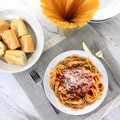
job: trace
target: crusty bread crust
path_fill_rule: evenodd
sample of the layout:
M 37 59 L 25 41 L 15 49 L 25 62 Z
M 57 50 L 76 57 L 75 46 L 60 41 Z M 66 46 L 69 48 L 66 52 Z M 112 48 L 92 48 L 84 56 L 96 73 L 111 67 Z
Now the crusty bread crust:
M 26 36 L 22 36 L 20 39 L 21 50 L 22 50 L 26 53 L 30 53 L 35 51 L 34 45 L 31 35 L 24 35 Z
M 7 50 L 5 54 L 5 60 L 10 64 L 22 65 L 26 65 L 27 62 L 27 58 L 24 52 L 25 51 L 19 50 Z
M 4 42 L 7 46 L 8 48 L 12 50 L 20 47 L 20 42 L 19 44 L 18 38 L 17 38 L 14 30 L 8 30 L 4 32 L 2 36 Z
M 11 23 L 11 30 L 12 28 L 15 32 L 18 38 L 19 38 L 24 35 L 27 35 L 28 33 L 27 29 L 22 19 L 20 18 L 16 19 Z

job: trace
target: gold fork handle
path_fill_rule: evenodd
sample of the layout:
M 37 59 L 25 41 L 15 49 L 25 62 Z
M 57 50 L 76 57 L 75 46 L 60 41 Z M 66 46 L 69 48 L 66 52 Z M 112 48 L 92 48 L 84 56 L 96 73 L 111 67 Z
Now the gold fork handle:
M 120 87 L 120 86 L 114 75 L 112 69 L 111 71 L 111 67 L 108 63 L 104 57 L 102 57 L 102 58 L 109 68 L 112 75 L 117 85 Z M 111 84 L 109 84 L 111 90 L 112 90 L 111 87 L 112 88 Z

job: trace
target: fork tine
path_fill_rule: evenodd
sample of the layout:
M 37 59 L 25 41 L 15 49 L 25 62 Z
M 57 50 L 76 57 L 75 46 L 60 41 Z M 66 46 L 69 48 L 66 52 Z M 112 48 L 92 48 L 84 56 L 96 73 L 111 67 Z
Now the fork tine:
M 33 72 L 34 76 L 37 80 L 38 79 L 40 78 L 38 74 L 34 71 Z
M 36 84 L 43 88 L 44 88 L 43 83 L 41 80 L 41 78 L 39 74 L 34 70 L 29 73 L 30 75 L 33 79 Z M 50 103 L 57 115 L 58 113 L 59 115 L 59 110 L 58 110 Z
M 93 53 L 95 54 L 94 45 L 93 43 L 91 46 L 91 48 Z
M 36 81 L 39 80 L 40 80 L 40 76 L 34 71 L 34 76 L 35 74 Z
M 31 74 L 34 78 L 35 76 L 35 75 L 34 71 L 31 71 L 30 75 Z
M 31 71 L 30 74 L 33 78 L 33 71 Z
M 31 74 L 30 75 L 33 79 L 35 82 L 35 79 L 33 71 L 29 73 Z
M 101 49 L 98 43 L 96 44 L 98 49 L 100 50 Z
M 34 70 L 30 72 L 31 77 L 34 79 L 35 82 L 36 80 L 41 78 L 40 77 Z
M 96 45 L 95 49 L 96 47 L 95 51 L 98 52 L 99 50 L 97 46 L 97 43 Z
M 33 70 L 37 77 L 40 78 L 41 78 L 39 74 L 35 71 Z
M 99 49 L 96 43 L 94 43 L 91 47 L 94 54 L 99 51 Z
M 91 48 L 94 54 L 96 53 L 95 48 L 95 44 L 92 44 Z
M 33 76 L 33 71 L 30 72 L 31 76 Z

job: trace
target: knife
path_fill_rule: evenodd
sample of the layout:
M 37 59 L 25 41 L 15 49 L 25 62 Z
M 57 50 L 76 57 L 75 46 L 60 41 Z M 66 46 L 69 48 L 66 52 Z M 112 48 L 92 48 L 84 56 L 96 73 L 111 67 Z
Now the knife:
M 90 54 L 92 54 L 85 43 L 83 41 L 82 44 L 84 51 Z
M 83 41 L 82 44 L 84 51 L 90 54 L 92 54 L 87 46 Z M 109 88 L 111 92 L 113 89 L 109 81 Z M 119 85 L 118 82 L 117 84 Z M 113 76 L 114 76 L 114 75 L 113 74 Z M 114 79 L 115 79 L 115 78 L 114 77 Z

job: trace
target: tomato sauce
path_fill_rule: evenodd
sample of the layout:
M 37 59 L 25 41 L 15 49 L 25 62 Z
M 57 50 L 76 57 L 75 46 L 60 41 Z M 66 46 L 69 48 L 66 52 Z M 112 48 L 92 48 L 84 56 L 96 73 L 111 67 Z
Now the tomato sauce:
M 92 79 L 92 75 L 91 71 L 87 70 L 84 68 L 70 68 L 72 69 L 67 69 L 64 71 L 64 75 L 62 76 L 58 76 L 57 75 L 56 80 L 61 82 L 61 86 L 65 87 L 63 88 L 67 90 L 69 95 L 67 96 L 72 96 L 77 98 L 81 98 L 81 97 L 85 96 L 85 94 L 89 92 L 91 89 L 92 85 L 92 81 L 91 81 Z

